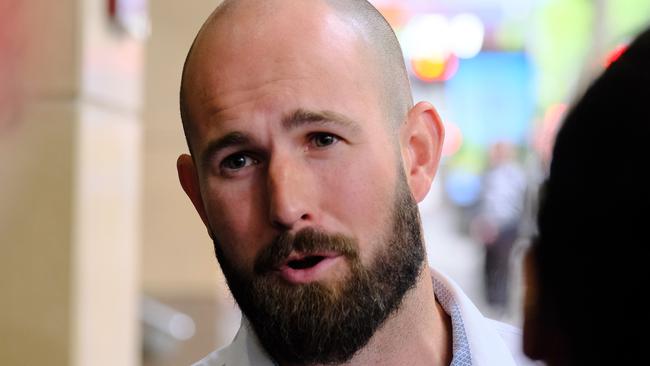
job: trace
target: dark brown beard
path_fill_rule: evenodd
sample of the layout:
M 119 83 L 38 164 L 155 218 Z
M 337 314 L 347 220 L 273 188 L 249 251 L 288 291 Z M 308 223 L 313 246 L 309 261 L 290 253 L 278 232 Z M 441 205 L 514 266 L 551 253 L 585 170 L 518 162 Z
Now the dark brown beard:
M 392 232 L 386 233 L 386 241 L 377 246 L 378 252 L 369 267 L 364 266 L 359 259 L 357 240 L 338 234 L 329 234 L 311 229 L 305 229 L 295 234 L 284 233 L 258 254 L 253 275 L 237 269 L 225 257 L 216 239 L 215 246 L 217 256 L 232 294 L 266 351 L 278 361 L 302 365 L 316 364 L 338 364 L 350 360 L 356 352 L 365 346 L 376 331 L 392 313 L 398 309 L 405 294 L 414 286 L 423 267 L 425 252 L 421 235 L 420 222 L 418 210 L 402 176 L 397 189 L 392 215 Z M 314 283 L 302 285 L 290 285 L 271 272 L 294 250 L 307 253 L 322 250 L 338 252 L 345 256 L 349 264 L 350 272 L 346 278 L 333 285 Z

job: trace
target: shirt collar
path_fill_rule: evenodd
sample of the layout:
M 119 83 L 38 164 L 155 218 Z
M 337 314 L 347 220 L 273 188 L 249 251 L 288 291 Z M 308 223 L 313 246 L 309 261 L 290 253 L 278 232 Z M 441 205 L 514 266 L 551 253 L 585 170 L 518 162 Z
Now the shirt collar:
M 515 362 L 510 349 L 503 339 L 501 334 L 495 329 L 495 322 L 484 317 L 467 296 L 454 281 L 434 269 L 430 269 L 432 278 L 435 296 L 447 314 L 451 317 L 452 323 L 453 356 L 451 366 L 482 366 L 487 365 L 514 366 Z

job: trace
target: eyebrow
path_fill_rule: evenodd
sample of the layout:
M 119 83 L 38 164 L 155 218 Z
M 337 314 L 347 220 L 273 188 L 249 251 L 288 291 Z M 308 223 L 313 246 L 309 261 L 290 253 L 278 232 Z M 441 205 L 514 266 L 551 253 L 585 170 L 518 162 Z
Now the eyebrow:
M 203 167 L 208 166 L 212 157 L 221 150 L 229 147 L 250 144 L 251 138 L 247 135 L 241 132 L 231 132 L 215 140 L 211 141 L 201 154 L 200 162 Z
M 331 124 L 338 125 L 357 131 L 359 128 L 359 124 L 347 117 L 339 113 L 331 111 L 311 111 L 303 109 L 298 109 L 284 118 L 283 117 L 282 124 L 285 129 L 289 130 L 308 124 L 314 124 L 327 125 Z
M 303 109 L 298 109 L 283 118 L 281 122 L 284 130 L 291 130 L 308 124 L 327 125 L 338 125 L 350 129 L 354 132 L 358 132 L 359 128 L 359 124 L 339 113 L 331 111 L 311 111 Z M 233 131 L 215 140 L 211 141 L 201 154 L 200 159 L 202 166 L 208 166 L 211 158 L 221 150 L 234 146 L 248 145 L 252 143 L 252 139 L 248 134 L 238 131 Z

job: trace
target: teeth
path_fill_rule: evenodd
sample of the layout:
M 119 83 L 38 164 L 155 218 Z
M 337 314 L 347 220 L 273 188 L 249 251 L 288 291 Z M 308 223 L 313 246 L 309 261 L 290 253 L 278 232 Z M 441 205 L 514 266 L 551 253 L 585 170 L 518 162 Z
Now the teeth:
M 314 266 L 324 259 L 324 257 L 320 256 L 311 256 L 298 260 L 293 260 L 288 262 L 288 266 L 292 268 L 293 269 L 305 269 L 310 268 Z

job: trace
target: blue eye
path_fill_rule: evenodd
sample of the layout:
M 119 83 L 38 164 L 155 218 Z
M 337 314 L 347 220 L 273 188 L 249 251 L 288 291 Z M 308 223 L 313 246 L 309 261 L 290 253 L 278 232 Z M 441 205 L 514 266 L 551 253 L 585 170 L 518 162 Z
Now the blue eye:
M 339 140 L 337 137 L 331 134 L 325 133 L 317 133 L 312 136 L 312 140 L 315 146 L 318 147 L 324 147 L 332 145 L 338 142 Z
M 220 165 L 224 169 L 232 171 L 237 171 L 242 169 L 253 164 L 257 164 L 257 160 L 254 159 L 247 155 L 238 153 L 231 155 L 224 159 Z

